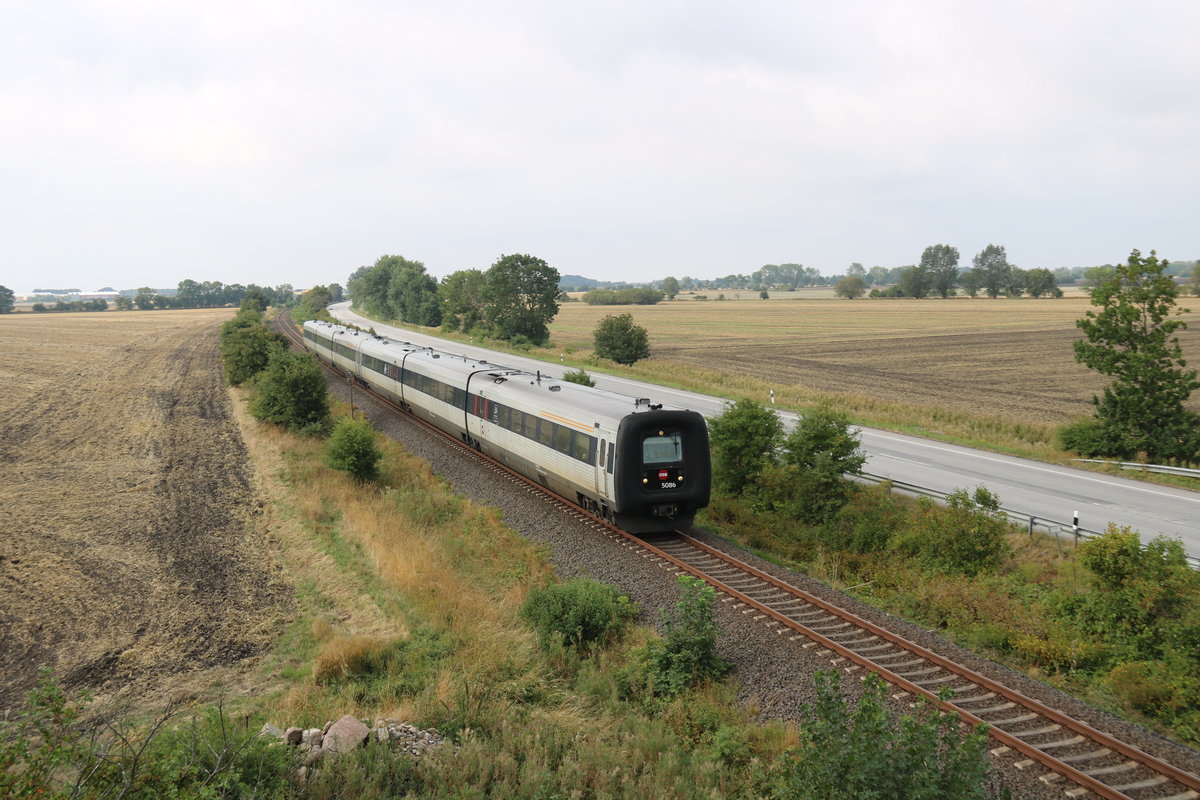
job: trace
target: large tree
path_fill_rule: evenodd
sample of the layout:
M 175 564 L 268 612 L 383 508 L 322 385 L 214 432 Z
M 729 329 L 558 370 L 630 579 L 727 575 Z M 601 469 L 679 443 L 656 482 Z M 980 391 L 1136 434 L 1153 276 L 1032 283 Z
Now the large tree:
M 958 249 L 947 244 L 930 245 L 924 250 L 919 264 L 929 276 L 932 288 L 943 298 L 948 297 L 957 280 L 958 274 L 959 253 Z
M 974 268 L 981 273 L 983 287 L 989 296 L 994 299 L 1002 293 L 1006 293 L 1010 287 L 1012 275 L 1012 268 L 1007 259 L 1005 247 L 989 244 L 979 253 L 973 259 Z
M 932 286 L 931 277 L 927 269 L 920 265 L 906 267 L 902 272 L 897 286 L 904 296 L 920 299 L 927 296 Z
M 549 339 L 548 325 L 558 312 L 559 272 L 540 258 L 527 254 L 502 255 L 486 272 L 486 296 L 485 318 L 494 335 L 502 339 L 511 339 L 520 336 L 538 345 Z
M 1147 259 L 1134 249 L 1125 265 L 1118 266 L 1091 291 L 1091 303 L 1100 310 L 1090 311 L 1076 323 L 1086 338 L 1074 342 L 1076 360 L 1113 379 L 1101 398 L 1093 397 L 1103 446 L 1112 457 L 1131 458 L 1142 452 L 1150 459 L 1171 458 L 1190 462 L 1200 459 L 1200 416 L 1184 406 L 1192 391 L 1200 386 L 1196 370 L 1187 370 L 1176 331 L 1187 327 L 1185 322 L 1177 317 L 1188 309 L 1175 309 L 1177 286 L 1164 272 L 1168 262 L 1158 259 L 1154 250 Z
M 482 322 L 483 318 L 485 291 L 485 273 L 478 269 L 468 269 L 454 272 L 444 278 L 439 287 L 439 292 L 443 325 L 449 329 L 469 332 Z
M 0 285 L 0 313 L 9 313 L 13 311 L 14 305 L 14 292 L 6 286 Z
M 395 318 L 407 323 L 428 326 L 436 326 L 442 323 L 437 281 L 426 273 L 425 267 L 421 262 L 402 260 L 391 264 L 391 273 L 388 286 L 389 303 Z

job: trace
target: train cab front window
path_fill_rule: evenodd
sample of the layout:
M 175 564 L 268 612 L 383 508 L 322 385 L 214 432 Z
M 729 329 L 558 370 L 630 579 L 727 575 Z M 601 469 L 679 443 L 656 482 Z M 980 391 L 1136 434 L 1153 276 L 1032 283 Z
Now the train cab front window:
M 682 450 L 682 437 L 678 432 L 674 432 L 665 434 L 660 431 L 659 435 L 646 437 L 643 441 L 643 465 L 679 463 L 683 459 Z

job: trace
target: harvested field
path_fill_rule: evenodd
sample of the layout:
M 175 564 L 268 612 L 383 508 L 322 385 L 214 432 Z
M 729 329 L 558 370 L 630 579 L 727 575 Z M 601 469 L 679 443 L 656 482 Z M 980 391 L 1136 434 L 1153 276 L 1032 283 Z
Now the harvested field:
M 39 665 L 49 666 L 66 686 L 116 695 L 203 688 L 214 681 L 229 687 L 240 682 L 247 659 L 265 650 L 291 606 L 291 590 L 278 579 L 262 540 L 260 505 L 252 489 L 246 453 L 231 411 L 218 354 L 217 330 L 229 310 L 0 315 L 0 504 L 7 520 L 0 548 L 0 713 L 15 706 L 33 682 Z
M 1086 297 L 1053 300 L 1011 299 L 891 300 L 776 300 L 676 301 L 653 306 L 590 306 L 580 303 L 564 304 L 550 331 L 557 346 L 591 347 L 591 333 L 604 315 L 629 313 L 649 331 L 653 359 L 745 375 L 778 384 L 800 384 L 816 391 L 860 394 L 892 402 L 938 406 L 964 413 L 1000 417 L 1022 422 L 1060 424 L 1091 412 L 1090 400 L 1108 381 L 1074 361 L 1072 342 L 1081 335 L 1074 324 L 1091 307 Z M 1200 365 L 1200 312 L 1185 316 L 1191 328 L 1180 334 L 1186 359 Z M 1181 298 L 1182 306 L 1200 305 L 1200 299 Z

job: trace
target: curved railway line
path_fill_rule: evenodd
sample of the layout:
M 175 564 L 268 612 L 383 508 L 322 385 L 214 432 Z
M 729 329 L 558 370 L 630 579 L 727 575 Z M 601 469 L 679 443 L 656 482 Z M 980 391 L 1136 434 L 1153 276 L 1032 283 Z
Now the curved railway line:
M 638 537 L 586 512 L 573 503 L 402 410 L 399 405 L 359 384 L 372 398 L 418 422 L 529 493 L 541 495 L 563 506 L 570 514 L 635 553 L 677 573 L 687 573 L 707 582 L 722 595 L 722 600 L 806 648 L 819 647 L 832 666 L 851 674 L 872 672 L 899 690 L 896 699 L 906 694 L 924 697 L 946 712 L 955 713 L 967 724 L 985 723 L 996 744 L 992 755 L 1018 754 L 1017 768 L 1044 767 L 1043 783 L 1061 784 L 1065 796 L 1073 798 L 1094 796 L 1116 800 L 1197 800 L 1200 796 L 1200 776 L 1173 765 L 982 674 L 961 665 L 879 625 L 824 600 L 681 532 Z M 303 342 L 286 316 L 279 317 L 279 329 L 300 348 Z M 355 378 L 323 365 L 344 379 Z

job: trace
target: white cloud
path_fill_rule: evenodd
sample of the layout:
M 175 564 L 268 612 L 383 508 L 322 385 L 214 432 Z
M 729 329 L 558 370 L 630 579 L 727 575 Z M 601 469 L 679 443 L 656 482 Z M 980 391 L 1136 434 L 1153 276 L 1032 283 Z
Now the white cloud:
M 1200 9 L 1190 4 L 873 2 L 841 6 L 825 3 L 618 3 L 583 7 L 562 3 L 390 3 L 362 1 L 343 4 L 87 2 L 0 5 L 0 210 L 6 274 L 61 275 L 61 284 L 171 285 L 184 277 L 305 284 L 338 280 L 384 251 L 421 259 L 436 273 L 487 264 L 502 252 L 535 251 L 565 271 L 625 279 L 751 271 L 765 261 L 794 260 L 837 271 L 850 262 L 909 264 L 929 242 L 951 241 L 965 254 L 998 240 L 1019 263 L 1056 265 L 1116 260 L 1134 246 L 1191 259 L 1200 160 L 1193 142 L 1200 140 L 1200 55 L 1190 40 Z

